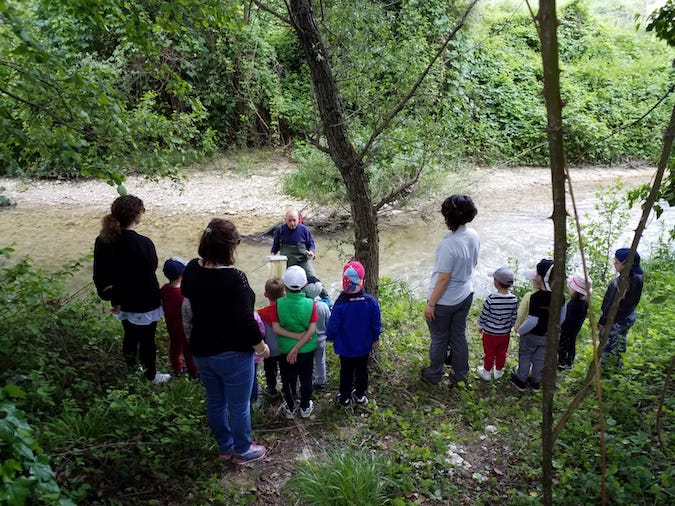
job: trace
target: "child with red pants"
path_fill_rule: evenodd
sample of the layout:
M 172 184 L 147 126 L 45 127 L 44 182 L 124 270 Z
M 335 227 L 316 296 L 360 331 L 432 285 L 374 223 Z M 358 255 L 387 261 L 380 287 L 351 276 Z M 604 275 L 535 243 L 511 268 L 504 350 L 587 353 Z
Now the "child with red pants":
M 484 352 L 484 358 L 483 365 L 478 367 L 477 372 L 482 379 L 490 381 L 494 373 L 494 379 L 498 379 L 502 376 L 506 358 L 511 330 L 516 320 L 518 304 L 517 299 L 509 290 L 514 281 L 514 275 L 511 270 L 504 266 L 496 270 L 492 275 L 497 293 L 488 295 L 484 303 L 479 319 L 478 325 L 481 333 Z
M 199 377 L 198 370 L 191 353 L 189 344 L 184 331 L 182 317 L 182 307 L 184 298 L 181 291 L 182 276 L 186 266 L 186 262 L 177 256 L 169 259 L 164 263 L 163 272 L 169 282 L 161 287 L 161 301 L 164 312 L 167 329 L 169 336 L 169 357 L 172 368 L 177 376 L 188 371 L 189 376 L 194 379 Z

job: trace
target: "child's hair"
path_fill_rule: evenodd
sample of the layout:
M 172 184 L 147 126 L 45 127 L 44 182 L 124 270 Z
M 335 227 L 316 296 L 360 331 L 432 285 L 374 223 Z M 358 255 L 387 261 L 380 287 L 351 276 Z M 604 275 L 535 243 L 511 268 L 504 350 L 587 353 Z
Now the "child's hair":
M 510 289 L 512 285 L 509 284 L 509 285 L 503 283 L 497 280 L 495 280 L 495 281 L 500 288 L 503 289 Z
M 139 215 L 145 212 L 143 201 L 139 198 L 132 195 L 126 195 L 116 198 L 111 207 L 111 212 L 103 218 L 100 234 L 101 239 L 106 243 L 111 243 L 117 240 L 122 234 L 122 229 L 126 228 L 136 221 Z
M 206 261 L 219 264 L 230 265 L 234 265 L 236 247 L 240 242 L 240 237 L 234 224 L 228 220 L 218 218 L 214 218 L 209 223 L 202 235 L 198 249 L 198 254 Z
M 576 291 L 577 290 L 572 290 L 570 297 L 573 300 L 586 300 L 586 296 L 585 295 L 581 293 Z
M 275 301 L 284 296 L 285 290 L 285 286 L 283 280 L 278 277 L 268 279 L 265 283 L 265 294 L 271 301 Z

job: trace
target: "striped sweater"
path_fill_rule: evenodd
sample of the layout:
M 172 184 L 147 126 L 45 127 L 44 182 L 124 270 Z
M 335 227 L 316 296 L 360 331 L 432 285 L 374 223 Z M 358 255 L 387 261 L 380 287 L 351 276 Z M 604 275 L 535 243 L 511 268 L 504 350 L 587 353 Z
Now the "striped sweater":
M 510 293 L 504 294 L 499 293 L 489 294 L 485 301 L 480 315 L 478 324 L 479 328 L 490 334 L 499 335 L 510 334 L 512 328 L 516 320 L 518 304 L 516 296 Z

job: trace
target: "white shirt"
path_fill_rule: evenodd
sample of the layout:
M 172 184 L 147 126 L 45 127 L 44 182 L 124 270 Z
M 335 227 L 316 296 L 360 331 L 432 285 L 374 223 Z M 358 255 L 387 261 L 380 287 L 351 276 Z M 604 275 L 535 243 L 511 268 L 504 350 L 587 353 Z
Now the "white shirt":
M 428 295 L 430 296 L 436 283 L 439 273 L 450 273 L 450 280 L 445 290 L 437 304 L 451 306 L 458 304 L 468 297 L 473 291 L 471 277 L 473 270 L 477 264 L 480 247 L 480 241 L 477 232 L 462 225 L 455 232 L 451 231 L 447 233 L 437 247 L 434 265 Z

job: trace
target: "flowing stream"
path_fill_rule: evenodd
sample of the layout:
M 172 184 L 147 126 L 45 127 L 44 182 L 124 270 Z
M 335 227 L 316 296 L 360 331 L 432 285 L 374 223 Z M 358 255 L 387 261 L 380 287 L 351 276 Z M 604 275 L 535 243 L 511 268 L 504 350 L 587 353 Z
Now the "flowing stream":
M 443 194 L 458 192 L 472 194 L 480 213 L 471 225 L 479 232 L 482 245 L 479 263 L 474 276 L 474 284 L 478 297 L 487 294 L 493 285 L 487 273 L 504 264 L 510 264 L 518 275 L 552 252 L 553 225 L 549 218 L 551 211 L 549 177 L 545 170 L 519 172 L 507 171 L 484 171 L 469 181 L 449 183 Z M 0 247 L 11 245 L 15 250 L 13 259 L 29 255 L 37 266 L 53 271 L 91 254 L 102 217 L 115 195 L 102 182 L 102 194 L 93 204 L 71 192 L 69 196 L 45 202 L 33 201 L 29 191 L 8 195 L 19 203 L 16 207 L 0 210 Z M 267 212 L 256 214 L 249 211 L 251 196 L 240 196 L 240 211 L 221 212 L 217 206 L 205 205 L 203 209 L 188 208 L 184 205 L 153 207 L 152 192 L 146 187 L 137 193 L 144 199 L 148 210 L 137 230 L 155 241 L 161 265 L 169 256 L 195 257 L 199 236 L 211 216 L 218 215 L 234 220 L 244 238 L 238 250 L 237 267 L 246 272 L 261 304 L 264 283 L 270 272 L 264 258 L 270 253 L 271 239 L 260 235 L 281 219 L 287 205 L 284 201 L 267 203 Z M 381 264 L 380 275 L 403 281 L 421 298 L 426 295 L 436 245 L 446 231 L 439 211 L 442 198 L 434 197 L 412 210 L 386 214 L 380 222 Z M 315 268 L 334 298 L 340 289 L 340 269 L 352 252 L 350 231 L 327 235 L 314 231 L 317 248 Z M 576 196 L 580 214 L 594 214 L 595 192 L 599 186 L 611 184 L 617 175 L 621 176 L 627 187 L 650 180 L 652 170 L 643 169 L 624 172 L 605 169 L 606 174 L 596 177 L 581 176 Z M 653 220 L 649 226 L 639 250 L 643 256 L 649 256 L 649 246 L 662 232 L 662 225 Z M 639 217 L 639 209 L 631 212 L 630 225 L 616 237 L 616 247 L 628 245 Z M 73 279 L 72 288 L 76 290 L 91 280 L 91 261 L 86 260 L 82 269 Z M 669 227 L 675 226 L 675 210 L 666 208 L 662 221 Z M 55 192 L 63 183 L 53 183 Z M 165 282 L 159 269 L 160 284 Z

